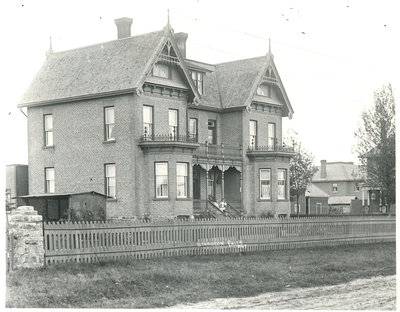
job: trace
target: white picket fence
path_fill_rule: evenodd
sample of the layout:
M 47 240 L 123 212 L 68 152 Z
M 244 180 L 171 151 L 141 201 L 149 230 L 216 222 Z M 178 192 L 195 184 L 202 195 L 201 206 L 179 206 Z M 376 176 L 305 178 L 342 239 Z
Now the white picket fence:
M 356 244 L 395 241 L 395 217 L 375 217 L 325 217 L 286 219 L 224 219 L 193 221 L 156 221 L 152 222 L 122 221 L 62 223 L 44 223 L 44 234 L 45 258 L 46 264 L 71 261 L 82 262 L 90 262 L 102 260 L 113 260 L 133 258 L 142 259 L 146 258 L 188 255 L 195 255 L 259 251 L 320 246 L 330 246 L 344 244 Z

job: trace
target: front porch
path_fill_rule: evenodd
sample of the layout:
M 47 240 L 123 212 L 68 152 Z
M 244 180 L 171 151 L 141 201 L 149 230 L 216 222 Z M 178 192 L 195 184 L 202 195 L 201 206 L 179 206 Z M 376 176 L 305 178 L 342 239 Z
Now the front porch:
M 218 145 L 205 144 L 201 144 L 198 149 L 194 151 L 193 158 L 193 212 L 195 216 L 207 216 L 211 217 L 226 216 L 238 217 L 243 215 L 242 202 L 242 150 L 241 146 L 235 147 L 226 147 L 222 144 Z M 226 211 L 224 214 L 219 208 L 220 204 L 223 199 L 226 204 Z

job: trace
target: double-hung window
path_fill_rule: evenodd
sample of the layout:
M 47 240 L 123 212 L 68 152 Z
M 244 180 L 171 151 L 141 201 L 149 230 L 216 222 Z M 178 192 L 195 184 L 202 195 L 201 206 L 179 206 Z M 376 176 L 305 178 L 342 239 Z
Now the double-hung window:
M 208 143 L 211 144 L 217 144 L 216 131 L 216 121 L 214 120 L 208 120 Z
M 46 114 L 48 115 L 44 115 L 44 145 L 47 146 L 52 146 L 54 145 L 53 138 L 53 115 L 51 114 Z
M 257 91 L 257 95 L 259 95 L 269 97 L 271 96 L 271 88 L 270 86 L 265 84 L 261 84 L 258 88 Z
M 105 107 L 104 110 L 105 133 L 105 140 L 107 141 L 111 141 L 115 140 L 114 131 L 115 122 L 114 115 L 114 107 Z
M 333 183 L 332 186 L 332 192 L 338 192 L 338 184 L 337 183 Z
M 156 192 L 156 198 L 168 198 L 168 163 L 166 162 L 156 162 L 155 165 L 155 172 Z
M 170 68 L 168 65 L 160 63 L 158 63 L 154 65 L 153 70 L 153 76 L 164 78 L 169 78 L 170 76 Z
M 249 125 L 250 125 L 249 129 L 250 137 L 250 146 L 253 150 L 257 145 L 257 121 L 251 120 Z
M 193 140 L 197 142 L 198 134 L 198 122 L 197 118 L 190 118 L 189 121 L 189 137 Z
M 268 147 L 274 150 L 275 149 L 276 131 L 276 127 L 275 123 L 268 123 Z
M 199 93 L 201 96 L 203 93 L 203 73 L 195 71 L 192 71 L 191 76 L 193 81 L 196 86 Z
M 177 198 L 187 198 L 188 196 L 188 164 L 186 163 L 176 163 L 176 167 L 177 191 Z
M 169 109 L 169 136 L 171 140 L 175 140 L 177 137 L 179 133 L 178 124 L 178 110 L 173 109 Z
M 260 191 L 260 199 L 268 200 L 271 199 L 271 170 L 269 169 L 260 169 L 259 175 Z
M 55 191 L 55 175 L 54 168 L 52 167 L 47 167 L 49 168 L 45 168 L 45 193 L 54 193 Z
M 105 191 L 107 196 L 114 198 L 116 197 L 116 168 L 115 164 L 106 164 L 105 167 Z
M 144 136 L 148 138 L 152 138 L 153 132 L 153 107 L 151 106 L 143 106 L 143 132 Z
M 286 199 L 286 169 L 278 169 L 278 200 L 282 200 Z

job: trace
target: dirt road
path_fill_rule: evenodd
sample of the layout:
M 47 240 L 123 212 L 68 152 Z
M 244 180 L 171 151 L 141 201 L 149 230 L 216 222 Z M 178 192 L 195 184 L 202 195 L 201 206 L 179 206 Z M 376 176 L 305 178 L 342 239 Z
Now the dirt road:
M 175 306 L 172 308 L 183 309 L 252 309 L 279 310 L 283 309 L 288 310 L 396 310 L 396 276 L 379 276 L 369 279 L 360 279 L 344 284 L 310 288 L 304 288 L 290 289 L 290 286 L 286 291 L 263 294 L 255 297 L 241 298 L 223 298 L 192 304 Z

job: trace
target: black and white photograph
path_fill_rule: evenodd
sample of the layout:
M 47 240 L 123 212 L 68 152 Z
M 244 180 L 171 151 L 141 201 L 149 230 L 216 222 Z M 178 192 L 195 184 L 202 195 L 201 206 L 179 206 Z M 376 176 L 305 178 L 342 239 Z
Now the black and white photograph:
M 2 260 L 4 276 L 0 306 L 4 308 L 57 309 L 287 310 L 307 310 L 396 311 L 396 104 L 400 99 L 400 6 L 397 1 L 307 0 L 112 0 L 5 0 L 0 3 L 0 30 L 3 44 L 0 54 L 2 97 L 0 120 L 4 143 L 1 154 L 0 185 L 5 194 L 1 226 L 5 235 L 0 244 L 5 252 Z

